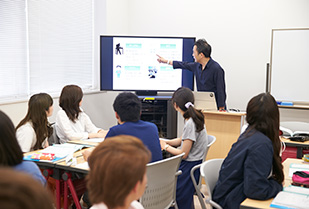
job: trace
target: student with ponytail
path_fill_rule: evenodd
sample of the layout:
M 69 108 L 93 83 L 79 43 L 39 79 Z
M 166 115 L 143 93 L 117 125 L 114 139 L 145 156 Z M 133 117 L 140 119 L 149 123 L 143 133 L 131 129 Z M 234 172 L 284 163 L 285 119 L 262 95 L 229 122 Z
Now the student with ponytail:
M 184 116 L 185 122 L 182 137 L 170 140 L 160 140 L 161 148 L 174 155 L 185 153 L 179 169 L 182 170 L 182 174 L 178 178 L 177 182 L 176 201 L 179 209 L 187 209 L 194 208 L 193 203 L 193 195 L 195 191 L 193 184 L 190 177 L 190 172 L 192 167 L 201 163 L 203 159 L 206 149 L 208 143 L 206 129 L 204 123 L 204 117 L 202 112 L 194 108 L 194 96 L 191 90 L 184 87 L 179 87 L 174 93 L 172 97 L 172 102 L 176 111 L 180 112 Z M 198 183 L 199 177 L 199 171 L 195 173 L 195 178 Z M 180 149 L 174 148 L 181 145 Z
M 28 103 L 28 111 L 24 119 L 23 118 L 16 128 L 16 136 L 19 144 L 23 152 L 27 152 L 35 150 L 44 148 L 48 146 L 48 142 L 47 139 L 53 134 L 53 129 L 50 125 L 48 121 L 48 117 L 52 115 L 53 111 L 53 99 L 49 94 L 45 93 L 41 93 L 32 95 Z
M 247 118 L 248 126 L 244 133 L 240 135 L 236 143 L 234 143 L 228 155 L 225 159 L 221 167 L 219 178 L 213 192 L 213 200 L 219 204 L 225 209 L 239 208 L 240 204 L 247 198 L 265 200 L 276 196 L 278 192 L 282 190 L 282 185 L 284 178 L 283 168 L 280 155 L 281 149 L 281 142 L 279 136 L 279 112 L 277 104 L 274 98 L 268 93 L 261 93 L 250 100 L 247 106 Z

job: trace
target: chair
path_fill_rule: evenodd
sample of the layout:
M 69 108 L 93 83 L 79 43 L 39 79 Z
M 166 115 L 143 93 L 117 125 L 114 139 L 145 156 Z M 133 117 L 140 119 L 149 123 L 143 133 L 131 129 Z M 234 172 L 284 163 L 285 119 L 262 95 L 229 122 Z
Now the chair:
M 206 158 L 208 151 L 212 144 L 214 144 L 215 140 L 216 142 L 216 137 L 212 135 L 207 135 L 208 140 L 208 144 L 206 150 L 205 154 L 204 152 L 203 161 L 202 161 L 203 163 L 206 159 Z M 200 190 L 202 182 L 202 177 L 200 176 L 198 185 L 197 185 Z
M 176 188 L 177 178 L 182 172 L 178 169 L 184 153 L 170 158 L 147 164 L 147 174 L 148 182 L 145 191 L 143 195 L 140 199 L 140 203 L 144 206 L 145 209 L 166 209 L 173 206 L 178 209 L 176 201 Z
M 60 144 L 60 140 L 58 136 L 57 136 L 55 124 L 54 122 L 53 124 L 51 124 L 52 129 L 53 127 L 53 131 L 52 135 L 48 138 L 48 141 L 49 145 L 58 144 Z
M 224 159 L 212 159 L 204 162 L 199 165 L 197 165 L 192 168 L 190 173 L 192 181 L 199 199 L 202 209 L 206 209 L 205 201 L 208 204 L 210 204 L 212 209 L 214 207 L 218 209 L 222 209 L 222 207 L 212 200 L 212 193 L 218 179 L 219 173 L 222 163 Z M 200 172 L 205 181 L 208 194 L 209 197 L 204 201 L 202 194 L 196 183 L 195 179 L 193 174 L 195 170 L 200 168 Z

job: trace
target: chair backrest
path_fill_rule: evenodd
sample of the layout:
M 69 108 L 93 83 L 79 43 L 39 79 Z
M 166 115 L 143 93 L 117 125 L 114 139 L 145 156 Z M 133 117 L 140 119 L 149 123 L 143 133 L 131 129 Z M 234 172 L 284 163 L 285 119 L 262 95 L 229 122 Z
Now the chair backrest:
M 176 203 L 176 190 L 177 176 L 182 173 L 178 169 L 184 153 L 170 158 L 147 164 L 147 174 L 148 182 L 145 191 L 143 195 L 140 199 L 140 203 L 144 206 L 145 209 L 156 209 L 160 208 L 161 209 L 168 208 Z
M 208 142 L 206 150 L 203 157 L 203 163 L 205 161 L 207 154 L 209 150 L 209 149 L 214 142 L 216 141 L 216 137 L 212 135 L 207 135 Z
M 212 193 L 217 181 L 219 176 L 219 172 L 224 159 L 212 159 L 206 161 L 201 165 L 200 170 L 201 175 L 204 179 L 206 184 L 207 190 L 209 194 L 209 198 L 212 199 Z
M 57 135 L 56 130 L 55 123 L 54 123 L 51 125 L 53 129 L 53 133 L 52 134 L 48 139 L 49 145 L 58 144 L 60 144 L 60 140 L 58 136 Z
M 216 140 L 216 137 L 212 135 L 208 135 L 208 146 L 207 144 L 208 149 Z

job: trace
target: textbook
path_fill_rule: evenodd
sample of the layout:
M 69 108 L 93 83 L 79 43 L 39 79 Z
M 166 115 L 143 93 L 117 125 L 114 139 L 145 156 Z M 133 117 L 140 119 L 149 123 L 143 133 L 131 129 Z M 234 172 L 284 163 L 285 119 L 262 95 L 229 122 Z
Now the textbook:
M 289 185 L 291 186 L 285 187 L 283 191 L 279 192 L 270 205 L 270 207 L 288 209 L 308 209 L 309 201 L 309 189 L 307 188 L 295 186 Z
M 309 131 L 294 131 L 294 132 L 291 130 L 287 128 L 280 126 L 280 131 L 282 131 L 282 135 L 288 138 L 293 141 L 298 141 L 302 142 L 307 141 L 309 140 Z
M 53 162 L 64 158 L 70 154 L 80 150 L 85 147 L 85 145 L 66 143 L 64 144 L 54 144 L 51 146 L 46 147 L 48 148 L 43 149 L 26 156 L 24 156 L 24 160 L 41 161 L 48 161 Z M 48 158 L 44 156 L 53 156 L 49 158 Z

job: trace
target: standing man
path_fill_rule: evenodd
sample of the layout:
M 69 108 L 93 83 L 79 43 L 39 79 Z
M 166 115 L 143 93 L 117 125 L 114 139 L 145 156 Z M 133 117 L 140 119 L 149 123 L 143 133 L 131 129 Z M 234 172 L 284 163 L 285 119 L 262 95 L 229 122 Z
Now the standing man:
M 183 62 L 164 59 L 164 58 L 158 55 L 157 61 L 160 63 L 165 63 L 169 65 L 173 65 L 174 69 L 180 68 L 181 69 L 186 69 L 194 73 L 196 78 L 197 86 L 197 91 L 207 91 L 214 92 L 216 99 L 217 107 L 220 111 L 224 111 L 226 108 L 226 101 L 225 78 L 224 71 L 218 63 L 211 58 L 211 46 L 207 43 L 205 39 L 200 39 L 195 42 L 193 49 L 193 55 L 195 62 Z

